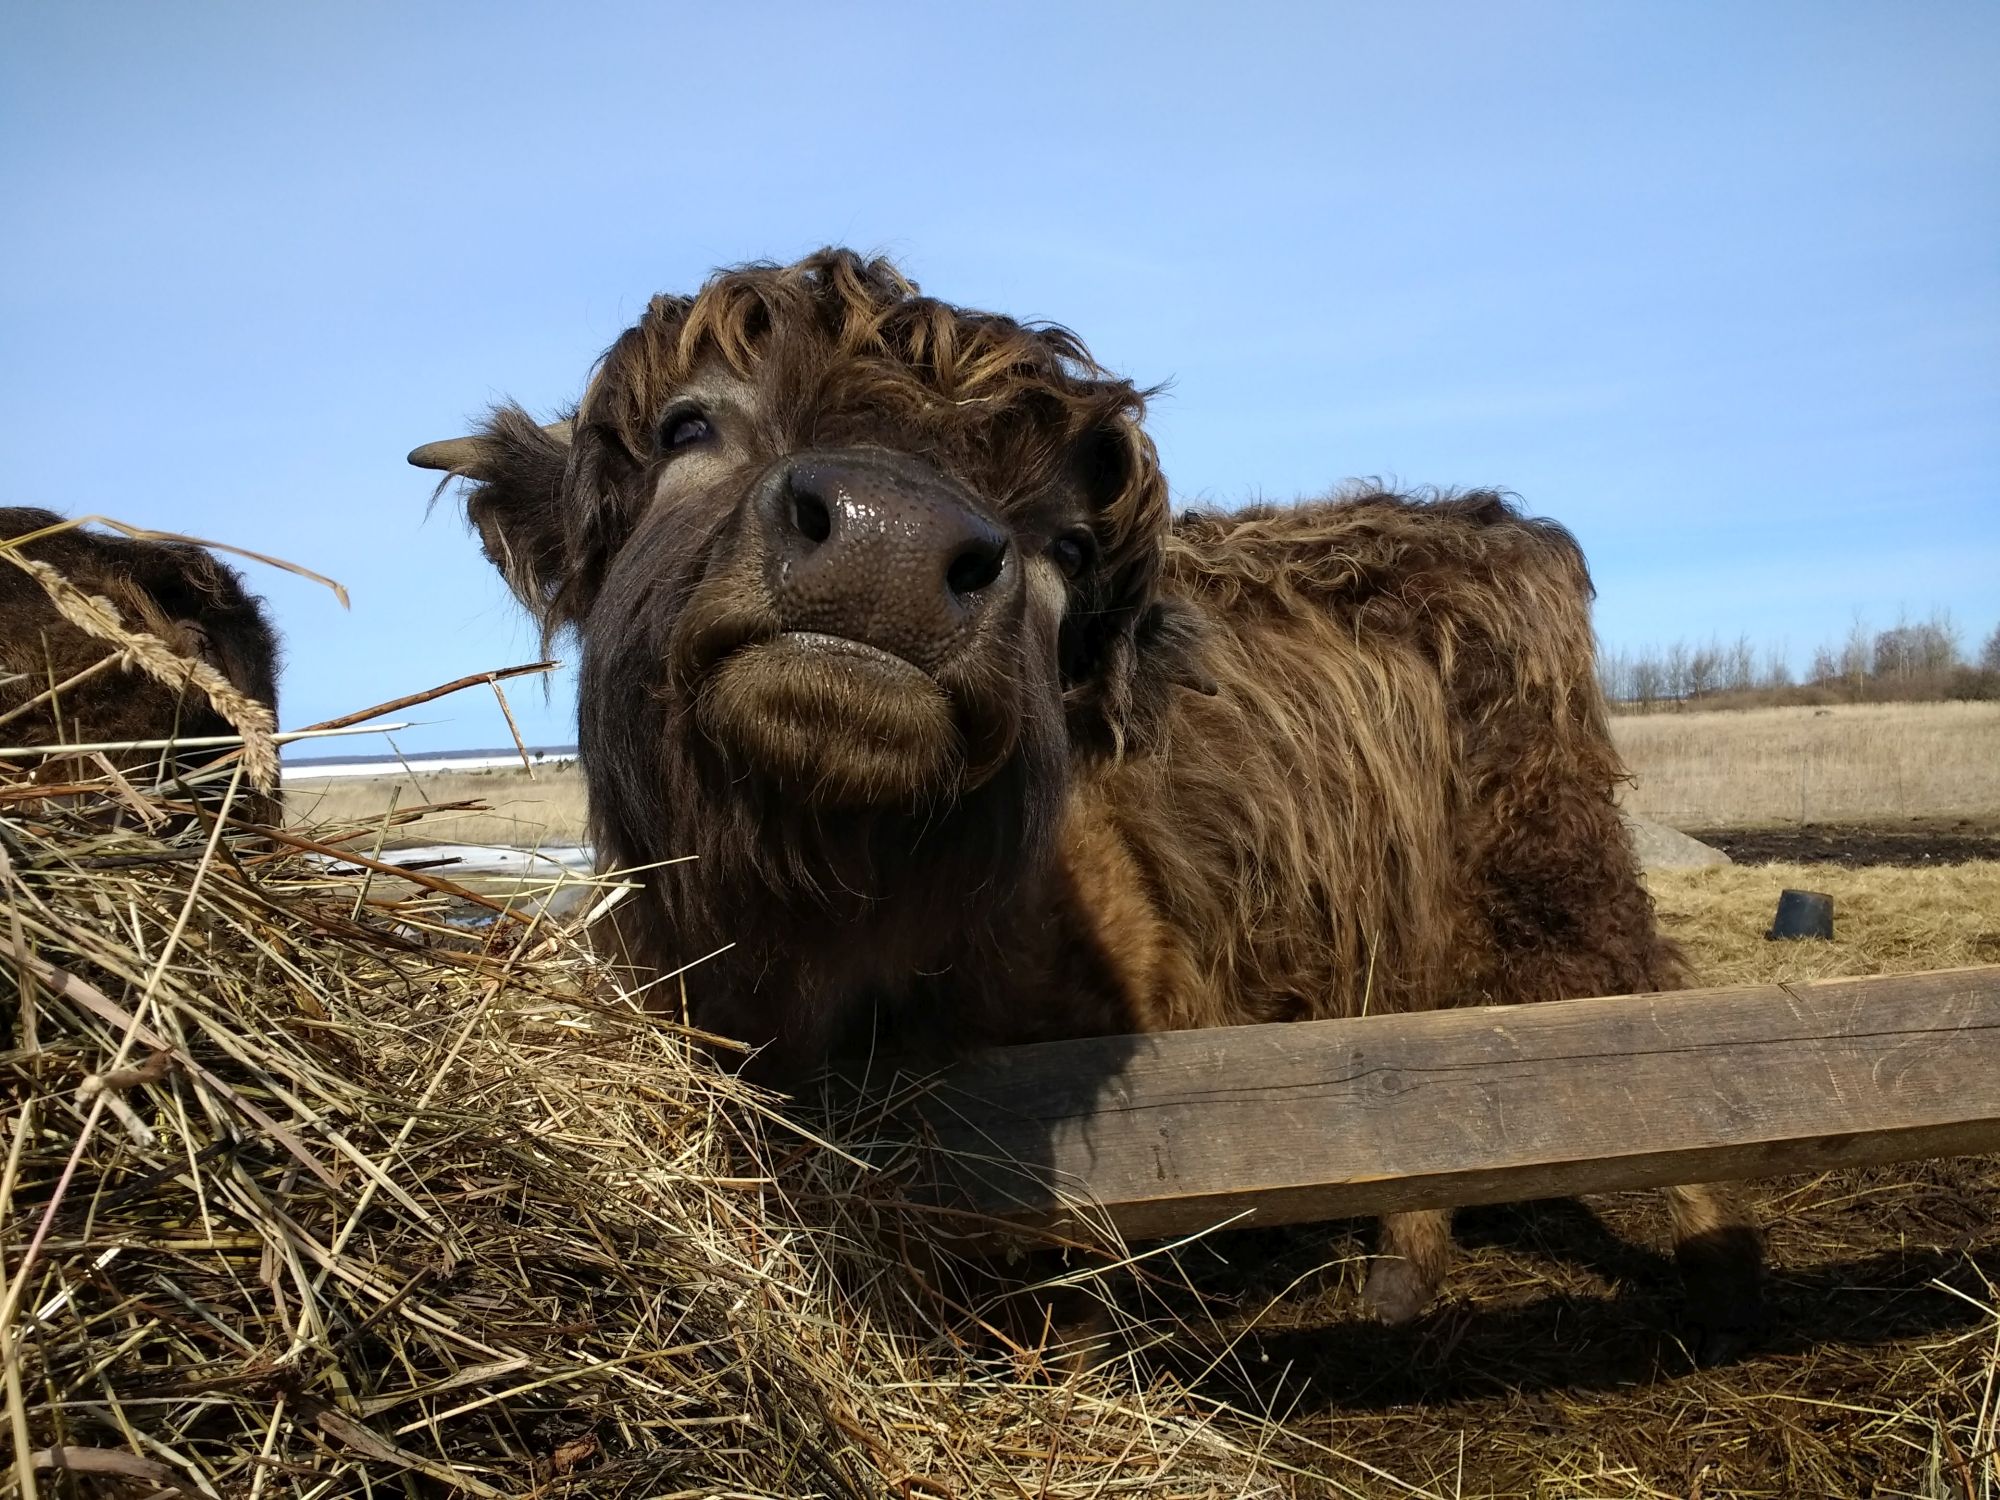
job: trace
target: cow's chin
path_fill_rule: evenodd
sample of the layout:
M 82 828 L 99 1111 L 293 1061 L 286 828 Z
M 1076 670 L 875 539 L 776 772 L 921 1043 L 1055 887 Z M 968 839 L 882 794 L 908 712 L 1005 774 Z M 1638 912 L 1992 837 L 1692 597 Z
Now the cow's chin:
M 787 632 L 733 651 L 715 668 L 699 699 L 700 726 L 736 763 L 775 782 L 783 792 L 823 806 L 909 808 L 951 796 L 965 771 L 963 747 L 950 699 L 934 678 L 900 657 L 843 637 L 806 632 Z

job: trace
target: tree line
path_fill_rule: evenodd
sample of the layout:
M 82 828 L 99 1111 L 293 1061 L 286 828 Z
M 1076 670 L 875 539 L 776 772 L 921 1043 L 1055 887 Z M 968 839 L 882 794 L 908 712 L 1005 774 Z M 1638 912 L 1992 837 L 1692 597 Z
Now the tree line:
M 1705 643 L 1676 642 L 1639 649 L 1601 648 L 1598 657 L 1599 680 L 1611 704 L 1640 711 L 1698 705 L 1711 708 L 1874 702 L 2000 699 L 2000 624 L 1968 657 L 1962 633 L 1948 611 L 1937 611 L 1920 623 L 1903 618 L 1893 627 L 1874 631 L 1858 616 L 1844 637 L 1815 647 L 1803 676 L 1796 675 L 1785 643 L 1757 645 L 1745 634 L 1728 643 L 1713 637 Z

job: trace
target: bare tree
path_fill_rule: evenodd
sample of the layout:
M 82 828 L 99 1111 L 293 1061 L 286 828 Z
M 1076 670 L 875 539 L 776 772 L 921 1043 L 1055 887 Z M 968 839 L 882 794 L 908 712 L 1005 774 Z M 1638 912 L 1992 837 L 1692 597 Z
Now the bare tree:
M 1788 642 L 1767 645 L 1764 654 L 1764 662 L 1758 685 L 1769 690 L 1781 690 L 1792 686 L 1793 678 L 1789 660 Z
M 1754 687 L 1756 679 L 1755 651 L 1748 634 L 1739 634 L 1738 638 L 1725 651 L 1721 669 L 1721 684 L 1727 691 L 1746 692 Z
M 1858 699 L 1862 695 L 1873 669 L 1872 642 L 1863 616 L 1857 611 L 1841 653 L 1840 674 Z
M 1961 630 L 1948 607 L 1934 610 L 1925 625 L 1933 654 L 1931 658 L 1932 670 L 1944 673 L 1962 664 L 1961 642 L 1962 638 Z
M 1871 675 L 1890 681 L 1901 681 L 1911 676 L 1916 669 L 1917 653 L 1913 627 L 1903 619 L 1896 626 L 1876 634 L 1871 649 Z
M 1650 711 L 1666 692 L 1666 672 L 1660 659 L 1650 647 L 1633 661 L 1631 688 L 1633 697 L 1646 710 Z M 1996 631 L 1996 638 L 2000 638 L 2000 631 Z
M 1708 644 L 1695 648 L 1688 660 L 1687 696 L 1700 697 L 1714 693 L 1722 684 L 1723 677 L 1724 653 L 1718 642 L 1712 638 Z
M 1983 670 L 1991 672 L 2000 672 L 2000 623 L 1996 623 L 1995 628 L 1982 647 L 1980 655 L 1980 665 Z
M 1664 671 L 1664 689 L 1666 697 L 1678 701 L 1685 701 L 1690 692 L 1690 652 L 1685 642 L 1677 640 L 1666 648 L 1663 661 Z
M 1948 611 L 1939 611 L 1924 623 L 1914 624 L 1901 617 L 1896 627 L 1876 634 L 1873 647 L 1873 674 L 1878 678 L 1907 685 L 1937 679 L 1959 664 L 1959 635 Z
M 1596 659 L 1597 673 L 1600 689 L 1607 702 L 1616 704 L 1631 701 L 1631 657 L 1623 648 L 1614 650 L 1606 649 L 1600 641 Z

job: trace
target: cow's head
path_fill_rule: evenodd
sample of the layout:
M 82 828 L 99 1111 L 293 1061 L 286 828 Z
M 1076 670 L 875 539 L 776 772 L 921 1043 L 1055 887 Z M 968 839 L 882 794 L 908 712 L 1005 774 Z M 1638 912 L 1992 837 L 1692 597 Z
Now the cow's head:
M 0 508 L 0 536 L 20 558 L 46 565 L 84 593 L 105 599 L 123 624 L 157 638 L 175 656 L 213 666 L 243 694 L 276 711 L 279 645 L 261 600 L 248 593 L 240 576 L 203 547 L 183 542 L 134 538 L 84 529 L 40 508 Z M 0 565 L 0 710 L 11 723 L 7 736 L 25 744 L 206 738 L 237 732 L 198 686 L 174 673 L 143 671 L 62 613 L 40 582 L 15 567 Z M 132 772 L 194 772 L 216 756 L 215 749 L 199 747 L 112 751 L 113 764 Z M 275 821 L 280 803 L 245 791 L 234 804 L 240 816 Z
M 718 274 L 693 297 L 660 296 L 603 357 L 576 412 L 547 427 L 504 407 L 474 436 L 417 449 L 411 462 L 474 480 L 467 508 L 490 557 L 550 634 L 574 628 L 584 646 L 583 725 L 600 762 L 643 754 L 665 736 L 728 785 L 764 784 L 791 802 L 827 809 L 934 809 L 982 787 L 1012 762 L 1057 779 L 1072 752 L 1102 752 L 1147 736 L 1186 654 L 1183 625 L 1155 595 L 1169 513 L 1155 451 L 1140 427 L 1144 393 L 1100 369 L 1073 335 L 927 299 L 889 263 L 828 250 L 789 267 L 757 266 Z

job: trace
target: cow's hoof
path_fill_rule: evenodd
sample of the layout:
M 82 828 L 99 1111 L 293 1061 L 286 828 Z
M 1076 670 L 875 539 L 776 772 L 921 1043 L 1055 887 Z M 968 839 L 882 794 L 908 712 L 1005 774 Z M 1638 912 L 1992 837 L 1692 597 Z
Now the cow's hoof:
M 1687 1345 L 1698 1366 L 1707 1367 L 1733 1363 L 1759 1344 L 1766 1322 L 1760 1237 L 1748 1226 L 1730 1226 L 1722 1230 L 1684 1241 L 1676 1248 L 1685 1291 Z
M 1383 1257 L 1373 1263 L 1361 1294 L 1362 1308 L 1369 1317 L 1390 1326 L 1407 1324 L 1417 1318 L 1431 1302 L 1435 1292 L 1435 1285 L 1422 1275 L 1411 1261 L 1400 1257 Z
M 1701 1368 L 1718 1368 L 1736 1363 L 1752 1352 L 1760 1341 L 1761 1328 L 1757 1325 L 1730 1325 L 1714 1323 L 1703 1323 L 1690 1328 L 1689 1350 L 1697 1366 Z
M 1754 1351 L 1762 1341 L 1766 1326 L 1766 1311 L 1757 1287 L 1735 1287 L 1732 1295 L 1690 1301 L 1686 1323 L 1688 1349 L 1698 1367 L 1709 1368 L 1733 1364 Z

